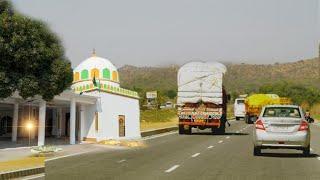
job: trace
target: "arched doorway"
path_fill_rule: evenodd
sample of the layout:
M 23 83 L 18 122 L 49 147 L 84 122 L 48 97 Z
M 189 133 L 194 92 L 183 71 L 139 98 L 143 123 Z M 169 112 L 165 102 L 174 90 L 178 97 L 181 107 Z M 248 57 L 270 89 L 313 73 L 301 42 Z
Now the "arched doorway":
M 125 137 L 125 116 L 123 115 L 119 115 L 118 121 L 119 127 L 119 137 Z

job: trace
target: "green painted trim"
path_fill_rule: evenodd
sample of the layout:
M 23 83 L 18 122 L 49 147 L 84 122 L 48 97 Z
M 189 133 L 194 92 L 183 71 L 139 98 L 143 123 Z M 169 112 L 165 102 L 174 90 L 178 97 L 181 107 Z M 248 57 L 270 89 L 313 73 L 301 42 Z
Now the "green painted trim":
M 103 78 L 105 78 L 109 80 L 110 80 L 110 70 L 108 68 L 104 68 L 106 69 L 103 69 Z
M 116 94 L 120 95 L 134 98 L 138 98 L 139 100 L 139 96 L 137 92 L 122 88 L 116 87 L 109 85 L 104 84 L 100 84 L 96 87 L 91 88 L 90 86 L 91 82 L 90 84 L 81 85 L 79 86 L 75 86 L 73 90 L 74 90 L 75 93 L 85 92 L 89 92 L 97 90 L 101 90 L 100 91 L 109 93 Z M 99 87 L 100 85 L 100 89 Z
M 81 80 L 87 80 L 89 77 L 89 71 L 87 70 L 82 70 L 81 73 Z

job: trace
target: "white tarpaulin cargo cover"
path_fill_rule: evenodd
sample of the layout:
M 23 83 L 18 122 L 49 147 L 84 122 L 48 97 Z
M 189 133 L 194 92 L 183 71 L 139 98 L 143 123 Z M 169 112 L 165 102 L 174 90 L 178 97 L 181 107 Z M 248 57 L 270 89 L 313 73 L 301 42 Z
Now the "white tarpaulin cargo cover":
M 226 67 L 222 64 L 217 62 L 191 62 L 184 65 L 179 69 L 177 78 L 178 84 L 178 95 L 177 102 L 178 104 L 191 103 L 196 103 L 201 101 L 204 102 L 209 102 L 217 104 L 222 104 L 222 81 L 223 75 L 226 71 Z

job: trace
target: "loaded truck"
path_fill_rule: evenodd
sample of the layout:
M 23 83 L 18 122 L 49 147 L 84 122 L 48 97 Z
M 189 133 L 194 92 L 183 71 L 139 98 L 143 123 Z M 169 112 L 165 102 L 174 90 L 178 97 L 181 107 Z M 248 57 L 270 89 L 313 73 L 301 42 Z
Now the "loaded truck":
M 178 71 L 177 81 L 178 85 L 177 103 L 178 107 L 179 127 L 179 134 L 192 134 L 192 128 L 197 128 L 202 130 L 207 128 L 211 129 L 212 133 L 219 134 L 225 133 L 225 125 L 227 121 L 227 103 L 228 97 L 223 86 L 223 77 L 226 71 L 226 67 L 222 64 L 217 62 L 191 62 L 182 66 Z
M 245 111 L 246 113 L 245 118 L 245 122 L 248 124 L 254 123 L 257 119 L 260 114 L 262 108 L 267 105 L 287 105 L 292 104 L 291 99 L 289 98 L 284 97 L 280 97 L 276 94 L 252 94 L 245 99 Z

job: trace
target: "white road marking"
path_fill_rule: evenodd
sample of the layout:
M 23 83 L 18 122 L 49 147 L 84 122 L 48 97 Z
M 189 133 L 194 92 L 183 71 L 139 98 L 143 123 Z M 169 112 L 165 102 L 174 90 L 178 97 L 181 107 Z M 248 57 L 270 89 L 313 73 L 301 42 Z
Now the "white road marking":
M 120 163 L 127 161 L 124 159 L 120 160 L 117 162 Z
M 190 157 L 194 157 L 193 158 L 198 156 L 199 155 L 201 154 L 199 153 L 195 153 L 197 154 L 194 154 Z
M 93 151 L 92 149 L 91 151 L 81 152 L 67 155 L 55 157 L 50 159 L 46 159 L 45 162 L 54 160 L 62 158 L 70 157 L 79 155 L 91 152 L 92 151 Z
M 224 141 L 221 140 L 217 143 L 222 143 Z
M 208 146 L 208 149 L 210 149 L 214 147 L 215 146 Z
M 239 131 L 236 131 L 236 133 L 239 133 Z
M 231 136 L 227 136 L 226 139 L 229 139 L 230 137 Z
M 167 173 L 169 173 L 173 171 L 181 165 L 175 165 L 165 171 Z
M 320 157 L 317 157 L 318 160 L 320 160 Z

